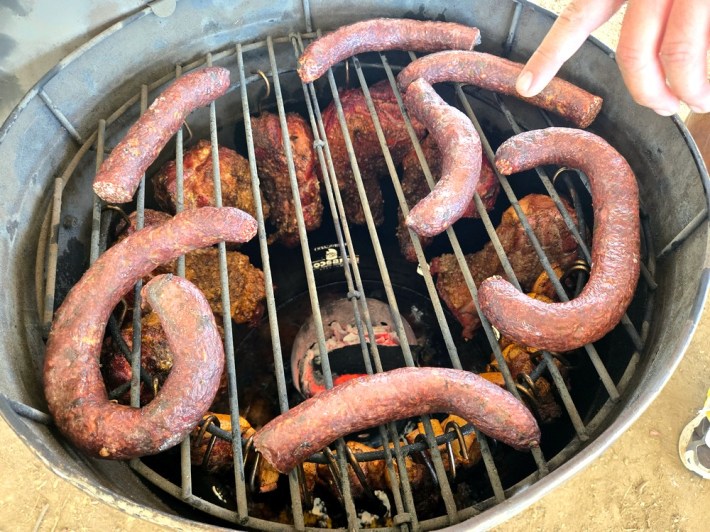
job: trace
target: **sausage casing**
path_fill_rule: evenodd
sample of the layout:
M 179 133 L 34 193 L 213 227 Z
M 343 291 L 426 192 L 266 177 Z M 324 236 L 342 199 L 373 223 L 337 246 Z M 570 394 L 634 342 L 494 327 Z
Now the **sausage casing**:
M 243 242 L 255 236 L 257 224 L 252 217 L 238 209 L 206 207 L 186 211 L 159 225 L 148 227 L 129 236 L 111 248 L 94 263 L 69 293 L 55 315 L 47 344 L 44 367 L 44 389 L 49 408 L 57 426 L 77 447 L 91 456 L 118 459 L 127 459 L 161 451 L 184 438 L 209 407 L 211 399 L 203 406 L 205 397 L 213 393 L 211 385 L 200 384 L 182 370 L 175 373 L 179 349 L 184 360 L 197 355 L 219 384 L 220 368 L 202 349 L 216 349 L 213 344 L 222 345 L 218 331 L 209 332 L 208 322 L 215 323 L 208 305 L 205 311 L 194 296 L 189 304 L 181 303 L 162 313 L 175 322 L 163 321 L 166 334 L 177 327 L 178 347 L 173 347 L 175 359 L 172 371 L 158 397 L 142 410 L 110 402 L 99 370 L 99 358 L 105 327 L 112 310 L 133 284 L 161 264 L 189 251 L 225 240 Z M 156 312 L 176 299 L 175 294 L 154 298 L 151 291 L 162 285 L 148 283 L 144 289 Z M 183 343 L 187 344 L 190 354 L 186 358 Z
M 566 81 L 556 77 L 536 96 L 528 98 L 518 94 L 515 87 L 516 80 L 524 65 L 494 55 L 472 51 L 443 51 L 422 57 L 411 63 L 401 71 L 396 80 L 402 92 L 415 80 L 421 78 L 426 80 L 431 84 L 442 82 L 456 82 L 475 85 L 485 89 L 516 97 L 534 105 L 562 116 L 578 127 L 585 128 L 591 124 L 601 109 L 603 101 L 601 97 L 592 94 Z
M 446 103 L 425 80 L 419 79 L 411 84 L 404 95 L 404 101 L 408 111 L 418 118 L 429 130 L 442 154 L 442 168 L 441 177 L 432 192 L 411 209 L 406 219 L 407 225 L 419 235 L 427 237 L 435 236 L 445 230 L 464 215 L 472 199 L 481 174 L 482 150 L 480 138 L 472 123 L 462 112 Z
M 146 111 L 131 127 L 125 136 L 116 146 L 102 164 L 94 179 L 93 188 L 95 193 L 106 202 L 123 203 L 130 201 L 137 188 L 142 176 L 171 137 L 179 130 L 188 114 L 195 109 L 206 105 L 225 93 L 230 85 L 229 70 L 218 67 L 208 67 L 184 75 L 171 84 L 150 106 Z
M 401 419 L 423 414 L 452 412 L 473 424 L 486 434 L 519 449 L 525 449 L 537 444 L 540 439 L 539 427 L 529 410 L 511 394 L 473 373 L 461 370 L 430 368 L 403 368 L 351 380 L 305 401 L 268 423 L 254 435 L 254 446 L 277 470 L 286 473 L 309 456 L 339 438 L 362 429 Z
M 480 43 L 480 31 L 476 28 L 449 22 L 378 18 L 359 22 L 342 27 L 313 41 L 304 51 L 298 61 L 297 72 L 304 82 L 311 82 L 322 76 L 331 66 L 353 55 L 369 51 L 406 50 L 425 52 L 453 49 L 469 50 Z
M 508 282 L 497 276 L 484 280 L 479 289 L 479 301 L 483 313 L 503 334 L 520 344 L 558 352 L 570 351 L 601 338 L 619 322 L 632 299 L 640 273 L 640 227 L 638 186 L 633 172 L 625 159 L 612 147 L 598 136 L 581 130 L 562 128 L 548 128 L 516 135 L 501 145 L 496 154 L 496 164 L 500 172 L 506 175 L 547 164 L 560 165 L 579 169 L 586 174 L 590 182 L 594 215 L 591 274 L 588 281 L 579 296 L 568 302 L 548 304 L 531 298 L 518 291 Z

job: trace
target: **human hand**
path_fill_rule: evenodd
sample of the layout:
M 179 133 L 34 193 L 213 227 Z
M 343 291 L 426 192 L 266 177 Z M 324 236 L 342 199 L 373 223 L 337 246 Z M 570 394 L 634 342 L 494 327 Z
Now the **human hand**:
M 629 0 L 620 35 L 616 56 L 623 78 L 632 97 L 640 104 L 651 108 L 661 115 L 668 116 L 677 113 L 680 101 L 684 102 L 696 113 L 710 112 L 710 87 L 707 76 L 707 54 L 710 41 L 710 0 Z M 564 62 L 576 52 L 590 34 L 610 18 L 626 2 L 622 0 L 572 0 L 566 7 L 518 77 L 516 88 L 522 96 L 530 97 L 540 92 L 555 75 Z

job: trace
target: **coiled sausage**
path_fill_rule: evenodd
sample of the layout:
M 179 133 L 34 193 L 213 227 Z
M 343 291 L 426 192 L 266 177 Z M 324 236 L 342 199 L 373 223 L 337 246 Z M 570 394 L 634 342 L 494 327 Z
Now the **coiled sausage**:
M 158 395 L 148 406 L 138 409 L 110 402 L 99 370 L 99 357 L 106 323 L 112 310 L 132 285 L 159 265 L 194 249 L 211 245 L 222 240 L 244 242 L 255 236 L 257 224 L 251 216 L 235 208 L 205 207 L 184 211 L 163 224 L 148 227 L 129 236 L 111 248 L 96 261 L 72 289 L 55 315 L 47 345 L 44 367 L 44 389 L 50 412 L 60 430 L 80 449 L 91 456 L 116 459 L 128 459 L 161 451 L 181 441 L 199 421 L 208 408 L 217 390 L 223 362 L 222 344 L 209 305 L 199 291 L 184 281 L 160 277 L 144 286 L 144 295 L 155 311 L 159 313 L 174 354 L 174 366 L 168 379 Z
M 619 322 L 632 299 L 640 273 L 640 228 L 638 187 L 634 174 L 624 157 L 598 136 L 581 130 L 562 128 L 546 128 L 517 135 L 503 143 L 497 151 L 495 163 L 501 173 L 507 175 L 547 164 L 562 165 L 579 169 L 586 174 L 590 182 L 594 215 L 591 273 L 588 282 L 578 297 L 568 302 L 546 303 L 535 300 L 516 290 L 514 286 L 499 276 L 490 277 L 481 284 L 478 295 L 482 312 L 501 333 L 519 344 L 560 352 L 570 351 L 601 338 Z

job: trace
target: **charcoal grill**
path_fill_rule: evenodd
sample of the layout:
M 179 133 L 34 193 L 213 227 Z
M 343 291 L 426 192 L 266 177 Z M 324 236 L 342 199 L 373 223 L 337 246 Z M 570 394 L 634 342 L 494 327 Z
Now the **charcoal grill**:
M 470 369 L 459 355 L 463 348 L 438 297 L 426 264 L 428 256 L 414 237 L 420 272 L 403 276 L 387 239 L 374 227 L 336 89 L 347 82 L 363 90 L 387 160 L 394 204 L 407 211 L 397 172 L 387 150 L 368 89 L 375 79 L 388 79 L 399 98 L 393 76 L 415 55 L 408 53 L 367 54 L 340 65 L 313 85 L 302 85 L 295 74 L 295 61 L 304 45 L 319 32 L 375 15 L 454 20 L 482 28 L 484 51 L 521 61 L 528 57 L 551 24 L 551 15 L 525 2 L 477 2 L 472 12 L 437 1 L 421 6 L 404 2 L 333 6 L 333 2 L 282 3 L 268 7 L 216 2 L 204 7 L 180 1 L 174 14 L 161 19 L 148 8 L 126 19 L 65 60 L 27 95 L 0 131 L 0 153 L 9 166 L 1 215 L 6 223 L 0 239 L 9 274 L 2 305 L 2 356 L 7 370 L 0 378 L 7 400 L 0 402 L 4 417 L 50 467 L 80 487 L 131 512 L 159 521 L 163 513 L 216 524 L 259 529 L 304 528 L 302 496 L 296 472 L 289 477 L 291 522 L 288 526 L 255 516 L 248 508 L 248 481 L 238 424 L 230 434 L 213 427 L 212 432 L 233 442 L 235 502 L 224 506 L 202 496 L 191 473 L 189 443 L 181 444 L 181 478 L 168 478 L 147 460 L 113 463 L 89 460 L 74 451 L 52 428 L 46 415 L 40 380 L 43 340 L 58 302 L 102 248 L 101 203 L 90 194 L 90 183 L 98 163 L 158 92 L 177 75 L 210 63 L 232 70 L 232 90 L 208 108 L 196 111 L 187 119 L 193 136 L 226 145 L 235 143 L 232 124 L 243 123 L 239 139 L 249 157 L 255 191 L 258 187 L 249 116 L 264 104 L 276 107 L 287 140 L 285 111 L 297 108 L 311 123 L 328 206 L 324 218 L 341 266 L 328 271 L 343 296 L 351 299 L 368 372 L 382 370 L 376 345 L 365 346 L 363 332 L 374 338 L 365 302 L 375 291 L 390 307 L 399 338 L 405 338 L 399 312 L 406 313 L 400 287 L 415 283 L 429 304 L 449 366 Z M 394 528 L 433 529 L 448 526 L 492 526 L 537 499 L 594 459 L 651 403 L 682 356 L 707 294 L 708 176 L 692 140 L 678 118 L 664 119 L 633 104 L 615 67 L 612 52 L 592 38 L 562 72 L 564 77 L 605 98 L 602 113 L 590 130 L 603 136 L 631 162 L 641 188 L 644 262 L 636 297 L 622 323 L 606 338 L 576 355 L 585 367 L 584 394 L 569 393 L 549 353 L 542 356 L 564 407 L 567 423 L 554 445 L 534 449 L 516 477 L 500 473 L 501 461 L 479 433 L 487 488 L 472 503 L 458 507 L 437 445 L 455 438 L 454 432 L 436 438 L 425 416 L 426 440 L 412 445 L 401 444 L 394 425 L 379 428 L 381 438 L 394 444 L 383 453 L 391 473 L 406 455 L 428 449 L 443 501 L 437 514 L 421 516 L 414 510 L 412 488 L 406 478 L 392 488 Z M 497 143 L 517 132 L 563 123 L 525 104 L 462 85 L 441 86 L 441 94 L 472 118 L 490 158 Z M 560 189 L 578 198 L 580 218 L 590 222 L 582 175 L 540 167 L 532 178 L 498 176 L 506 200 L 527 225 L 517 199 L 532 189 L 552 196 L 579 244 L 582 257 L 589 261 L 589 248 L 560 201 Z M 367 220 L 364 230 L 346 222 L 320 113 L 331 99 L 335 102 Z M 252 251 L 265 272 L 268 320 L 279 409 L 288 409 L 287 346 L 282 345 L 274 280 L 280 276 L 281 259 L 266 244 L 264 219 L 259 212 L 259 238 Z M 303 287 L 319 332 L 322 300 L 317 237 L 306 233 L 299 217 Z M 493 239 L 511 282 L 516 280 L 494 233 L 495 219 L 484 214 L 479 228 L 449 229 L 439 245 L 453 252 L 462 267 L 464 253 L 482 239 Z M 228 315 L 224 322 L 232 412 L 239 412 L 235 359 L 240 353 Z M 521 395 L 503 359 L 492 328 L 484 318 L 482 331 L 503 373 L 509 391 Z M 347 527 L 357 526 L 356 507 L 348 481 L 341 484 Z M 177 154 L 178 177 L 184 140 L 182 131 L 157 163 Z M 333 384 L 323 334 L 317 337 L 326 383 Z M 432 179 L 405 112 L 404 116 L 430 185 Z M 549 274 L 552 269 L 528 225 L 526 230 Z M 333 447 L 340 471 L 346 468 L 342 443 Z M 293 163 L 285 142 L 294 197 L 298 201 Z M 140 187 L 135 206 L 140 214 L 145 205 L 145 187 Z M 414 365 L 415 359 L 405 342 L 402 364 Z M 464 266 L 467 288 L 476 300 L 476 287 Z M 264 99 L 264 75 L 270 84 L 271 98 Z M 110 73 L 103 64 L 108 55 L 114 57 Z M 329 458 L 319 453 L 312 460 L 324 461 Z M 568 297 L 558 282 L 558 296 Z M 355 455 L 358 460 L 383 457 Z M 486 212 L 477 196 L 478 212 Z

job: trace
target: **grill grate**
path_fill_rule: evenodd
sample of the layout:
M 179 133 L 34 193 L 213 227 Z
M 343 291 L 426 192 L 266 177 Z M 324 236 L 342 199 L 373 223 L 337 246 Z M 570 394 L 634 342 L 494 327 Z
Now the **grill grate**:
M 636 350 L 620 380 L 615 383 L 593 345 L 584 348 L 608 397 L 593 418 L 585 424 L 550 353 L 544 352 L 537 376 L 548 370 L 575 432 L 569 443 L 553 457 L 547 460 L 539 447 L 533 449 L 534 471 L 514 485 L 505 487 L 486 437 L 476 431 L 493 497 L 464 508 L 457 508 L 438 445 L 456 438 L 454 431 L 435 438 L 429 416 L 421 416 L 425 429 L 424 441 L 403 445 L 394 423 L 377 428 L 385 446 L 383 452 L 355 454 L 357 460 L 385 459 L 394 502 L 392 511 L 394 525 L 415 530 L 436 528 L 460 522 L 509 497 L 521 487 L 539 479 L 571 457 L 599 426 L 617 401 L 634 372 L 648 333 L 652 309 L 655 263 L 646 217 L 642 216 L 646 260 L 641 275 L 649 295 L 639 333 L 627 315 L 622 326 Z M 292 66 L 278 68 L 275 47 L 292 47 L 294 61 L 304 49 L 303 39 L 313 39 L 318 33 L 297 34 L 236 46 L 182 66 L 148 86 L 106 119 L 100 121 L 96 132 L 84 144 L 61 178 L 57 179 L 48 242 L 48 264 L 44 304 L 46 330 L 52 318 L 56 276 L 57 248 L 62 188 L 90 147 L 96 144 L 96 168 L 102 163 L 106 128 L 140 100 L 141 111 L 147 108 L 148 92 L 187 71 L 212 62 L 235 59 L 240 80 L 229 90 L 240 89 L 258 231 L 279 408 L 283 412 L 289 408 L 271 265 L 260 195 L 250 118 L 249 85 L 262 79 L 258 73 L 247 77 L 244 54 L 266 50 L 288 164 L 289 177 L 296 208 L 302 255 L 324 377 L 328 389 L 333 383 L 320 312 L 320 306 L 289 139 L 280 75 L 293 72 Z M 131 460 L 130 467 L 154 485 L 199 510 L 240 525 L 265 530 L 287 529 L 291 527 L 249 515 L 245 464 L 238 418 L 239 414 L 233 332 L 231 323 L 225 243 L 219 245 L 221 291 L 230 404 L 233 422 L 231 434 L 211 426 L 208 431 L 231 441 L 235 460 L 236 511 L 229 510 L 193 495 L 189 439 L 181 443 L 181 478 L 179 486 L 159 474 L 141 460 Z M 314 84 L 301 84 L 324 186 L 341 257 L 348 298 L 352 304 L 364 362 L 368 373 L 383 371 L 377 344 L 367 344 L 365 337 L 375 338 L 354 242 L 347 222 L 322 119 L 319 98 Z M 332 69 L 326 74 L 365 215 L 367 229 L 399 339 L 406 337 L 390 275 L 368 202 L 338 93 Z M 446 514 L 421 521 L 415 508 L 412 488 L 407 475 L 398 476 L 396 471 L 406 471 L 405 455 L 429 449 Z M 417 234 L 410 232 L 423 278 L 452 368 L 463 368 Z M 486 155 L 492 160 L 492 148 L 471 106 L 470 97 L 498 108 L 516 134 L 523 130 L 501 97 L 455 85 L 453 90 L 460 105 L 479 132 Z M 372 100 L 361 60 L 355 57 L 347 62 L 355 73 L 371 115 L 400 208 L 406 217 L 408 206 Z M 528 222 L 507 179 L 495 171 L 502 188 L 518 216 L 561 300 L 568 299 Z M 393 68 L 385 55 L 379 53 L 378 60 L 366 66 L 384 71 L 396 96 L 416 152 L 430 187 L 435 184 L 397 88 Z M 578 243 L 582 255 L 589 262 L 590 252 L 583 238 L 585 220 L 578 209 L 579 228 L 575 226 L 549 176 L 539 167 L 536 172 Z M 520 393 L 505 361 L 490 323 L 481 315 L 482 326 L 509 391 L 520 399 Z M 509 281 L 519 286 L 479 195 L 473 196 L 487 234 L 492 241 Z M 208 109 L 216 206 L 222 206 L 217 146 L 217 115 L 214 101 Z M 94 202 L 91 239 L 91 263 L 98 257 L 106 234 L 106 216 L 102 217 L 103 204 L 96 198 Z M 476 288 L 454 228 L 445 231 L 477 310 L 479 310 Z M 134 317 L 132 405 L 139 405 L 140 353 L 140 311 Z M 297 470 L 288 476 L 294 528 L 306 530 Z M 340 486 L 349 528 L 357 528 L 358 518 L 347 475 L 340 475 Z M 183 209 L 183 131 L 176 135 L 177 212 Z M 346 445 L 342 439 L 337 442 L 336 471 L 347 471 Z M 145 187 L 144 179 L 138 194 L 138 225 L 142 227 Z M 401 342 L 406 365 L 415 366 L 414 359 L 406 342 Z M 567 172 L 558 172 L 568 187 L 574 200 L 576 192 Z M 312 460 L 327 464 L 328 456 L 318 452 Z M 184 257 L 178 263 L 178 275 L 184 275 Z M 139 309 L 140 289 L 137 285 L 134 298 Z M 551 125 L 548 115 L 541 111 L 542 119 Z

